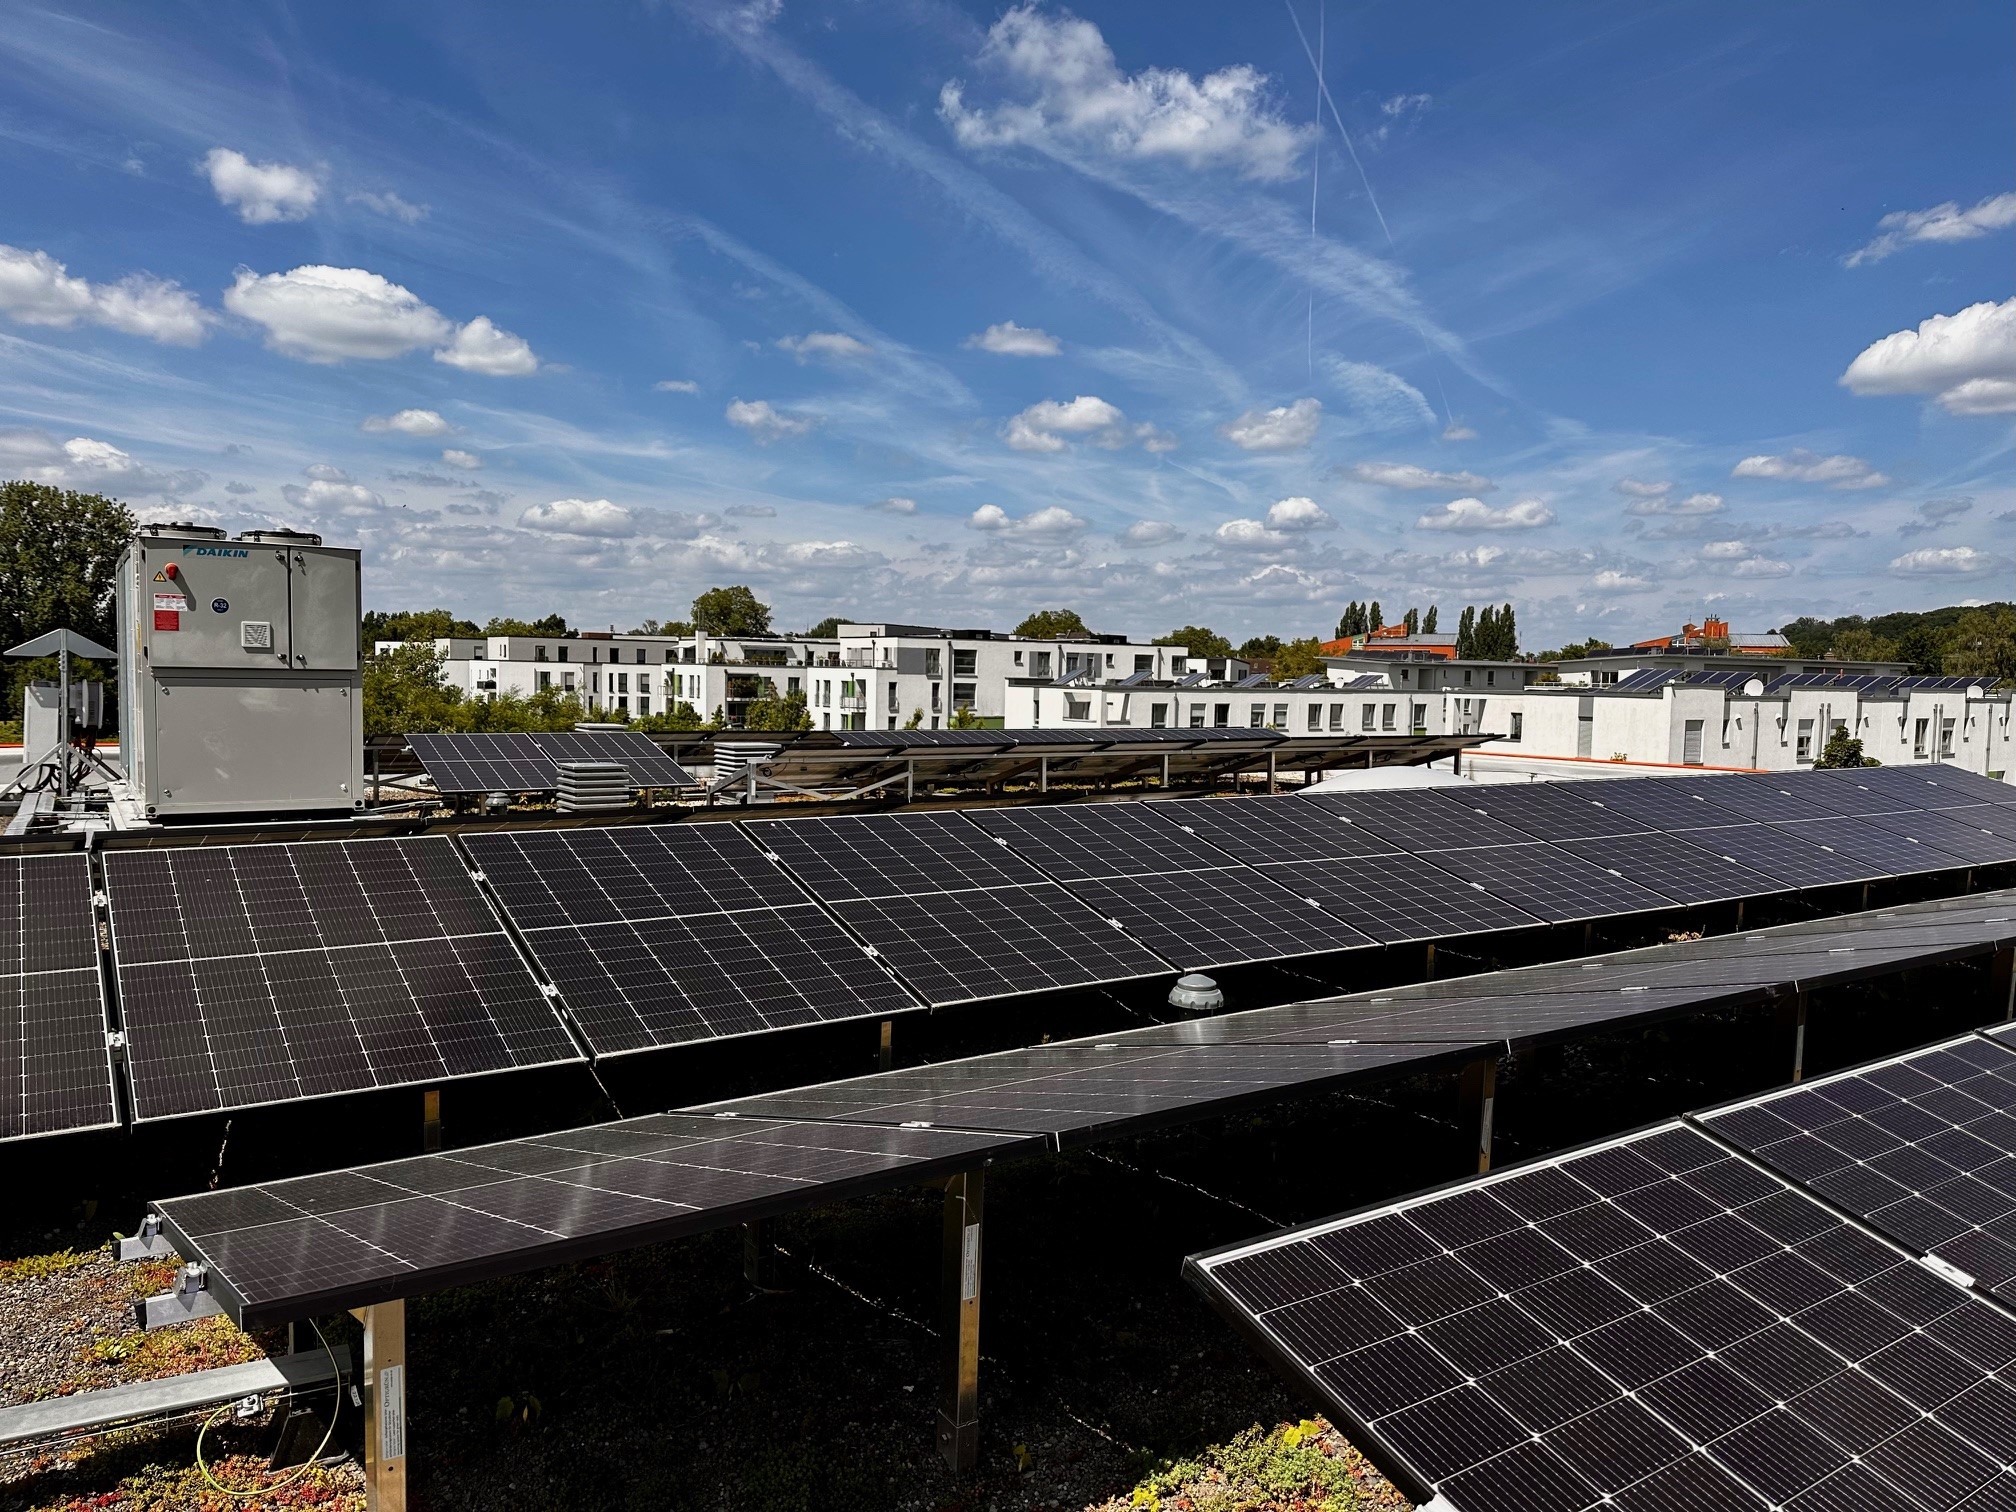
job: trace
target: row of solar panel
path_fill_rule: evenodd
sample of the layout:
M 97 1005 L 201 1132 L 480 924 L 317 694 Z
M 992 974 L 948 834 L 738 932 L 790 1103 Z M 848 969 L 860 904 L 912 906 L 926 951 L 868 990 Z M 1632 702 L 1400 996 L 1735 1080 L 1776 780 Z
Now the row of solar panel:
M 553 792 L 558 786 L 557 763 L 583 761 L 612 762 L 625 768 L 634 788 L 673 788 L 693 786 L 693 778 L 643 733 L 624 731 L 575 731 L 567 732 L 495 732 L 440 734 L 413 733 L 404 737 L 441 794 Z
M 1361 994 L 925 1066 L 478 1148 L 159 1203 L 181 1255 L 207 1263 L 218 1291 L 247 1322 L 279 1320 L 641 1244 L 1007 1155 L 1110 1138 L 1154 1124 L 1213 1116 L 1237 1105 L 1490 1055 L 1514 1044 L 1766 999 L 1773 994 L 2005 948 L 2016 938 L 2016 893 L 1982 895 L 1433 984 L 1404 995 Z
M 1583 1512 L 1587 1509 L 2006 1509 L 2016 1500 L 2016 1322 L 2003 1306 L 2016 1292 L 2016 1033 L 2004 1026 L 1442 1191 L 1191 1259 L 1191 1278 L 1313 1389 L 1417 1497 L 1464 1512 Z
M 1220 965 L 1538 925 L 2016 859 L 2016 804 L 1973 804 L 1979 779 L 1895 773 L 1886 786 L 1946 810 L 1891 813 L 1902 801 L 1839 777 L 1709 779 L 1717 805 L 1682 780 L 1027 809 L 469 835 L 463 842 L 595 1056 Z M 579 1060 L 580 1052 L 449 841 L 429 839 L 109 852 L 104 862 L 134 1116 L 142 1120 Z M 23 1074 L 0 1082 L 0 1136 L 101 1126 L 114 1118 L 83 857 L 28 860 L 52 881 L 23 890 L 19 953 L 49 935 L 70 941 L 66 968 L 20 967 L 6 1024 Z

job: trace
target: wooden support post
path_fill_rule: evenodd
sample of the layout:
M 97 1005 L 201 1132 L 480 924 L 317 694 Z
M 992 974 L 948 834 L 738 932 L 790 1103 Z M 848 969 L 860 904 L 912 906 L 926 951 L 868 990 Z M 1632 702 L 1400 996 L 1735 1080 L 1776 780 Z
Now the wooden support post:
M 884 1019 L 879 1024 L 879 1045 L 878 1054 L 879 1070 L 883 1072 L 891 1071 L 893 1064 L 893 1021 Z
M 355 1310 L 353 1314 L 364 1327 L 363 1395 L 366 1505 L 368 1512 L 405 1512 L 408 1414 L 405 1369 L 405 1320 L 403 1299 Z
M 1866 911 L 1870 908 L 1871 883 L 1865 881 L 1861 886 L 1861 910 Z
M 1734 932 L 1741 933 L 1745 926 L 1745 900 L 1738 899 L 1735 904 Z
M 425 1153 L 438 1153 L 442 1146 L 441 1105 L 441 1091 L 437 1088 L 428 1088 L 423 1093 L 423 1149 Z
M 1991 977 L 1992 1000 L 2004 1021 L 2016 1019 L 2016 946 L 1999 950 L 1993 958 Z
M 1497 1066 L 1496 1057 L 1483 1057 L 1469 1063 L 1461 1073 L 1459 1091 L 1462 1113 L 1460 1123 L 1476 1130 L 1475 1156 L 1477 1173 L 1487 1173 L 1491 1169 Z
M 977 1462 L 979 1338 L 984 1190 L 984 1173 L 976 1170 L 955 1175 L 945 1182 L 942 1290 L 942 1336 L 947 1350 L 937 1425 L 937 1443 L 941 1455 L 955 1473 L 972 1469 Z
M 1424 979 L 1432 979 L 1436 976 L 1437 956 L 1436 942 L 1430 941 L 1425 946 Z

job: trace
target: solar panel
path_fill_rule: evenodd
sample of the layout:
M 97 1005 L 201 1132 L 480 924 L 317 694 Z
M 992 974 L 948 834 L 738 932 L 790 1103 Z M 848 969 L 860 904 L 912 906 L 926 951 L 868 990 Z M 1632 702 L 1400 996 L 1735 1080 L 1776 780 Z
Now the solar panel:
M 1965 808 L 1870 817 L 1863 822 L 1894 834 L 1905 835 L 1975 864 L 1994 864 L 2016 859 L 2016 839 L 1964 818 Z M 1976 805 L 1992 815 L 2008 815 L 2010 811 L 1997 805 Z M 2005 821 L 2004 830 L 2016 830 L 2016 826 Z
M 1671 668 L 1645 668 L 1633 672 L 1610 687 L 1611 692 L 1642 692 L 1656 690 L 1673 681 L 1681 675 L 1681 669 Z
M 1465 795 L 1465 801 L 1490 817 L 1523 833 L 1527 837 L 1552 841 L 1645 833 L 1655 827 L 1644 821 L 1616 812 L 1591 801 L 1591 794 L 1607 784 L 1581 783 L 1545 783 L 1507 784 L 1482 787 Z
M 1181 800 L 1152 805 L 1160 817 L 1200 837 L 1224 851 L 1250 863 L 1401 854 L 1400 846 L 1360 826 L 1343 824 L 1328 807 L 1307 803 L 1303 794 L 1283 796 Z
M 105 871 L 136 1121 L 575 1061 L 579 1052 L 445 837 L 110 851 Z
M 1683 832 L 1688 842 L 1730 857 L 1738 863 L 1789 886 L 1799 888 L 1820 887 L 1877 880 L 1890 875 L 1882 868 L 1764 824 L 1746 824 Z
M 1655 911 L 1673 907 L 1676 900 L 1549 845 L 1528 843 L 1517 845 L 1497 845 L 1466 851 L 1439 851 L 1432 856 L 1435 864 L 1548 922 L 1581 921 L 1623 913 Z
M 2016 1048 L 1969 1036 L 1700 1115 L 1703 1125 L 1911 1250 L 1956 1268 L 2006 1301 L 2016 1299 L 2016 1079 Z
M 1779 776 L 1742 774 L 1699 779 L 1660 779 L 1684 781 L 1690 793 L 1696 793 L 1733 816 L 1756 822 L 1781 821 L 1837 817 L 1841 811 L 1815 802 L 1792 789 Z
M 440 793 L 539 792 L 552 790 L 558 782 L 552 764 L 527 733 L 510 732 L 449 734 L 409 733 L 404 737 Z
M 961 811 L 968 821 L 1052 878 L 1068 883 L 1088 877 L 1143 876 L 1225 867 L 1234 864 L 1233 857 L 1157 817 L 1160 805 L 1124 803 L 1120 804 L 1079 804 L 1037 808 L 980 808 Z
M 595 829 L 494 832 L 465 836 L 465 843 L 598 1057 L 686 1042 L 915 1009 L 920 1004 L 809 898 L 733 823 L 692 823 Z
M 1027 1143 L 1024 1139 L 961 1131 L 735 1120 L 670 1113 L 328 1174 L 172 1199 L 155 1205 L 179 1254 L 206 1258 L 209 1288 L 244 1325 L 275 1323 L 656 1242 L 799 1205 L 810 1188 L 827 1201 L 968 1168 Z
M 1695 671 L 1687 673 L 1682 680 L 1687 687 L 1739 688 L 1758 674 L 1748 670 L 1724 670 L 1720 671 Z
M 534 732 L 530 738 L 549 761 L 605 761 L 624 766 L 633 786 L 641 788 L 692 786 L 694 779 L 677 763 L 670 759 L 648 736 L 638 731 L 560 732 Z
M 1489 818 L 1470 802 L 1470 789 L 1448 796 L 1436 790 L 1341 794 L 1318 792 L 1299 795 L 1334 812 L 1338 817 L 1417 854 L 1530 841 L 1528 835 Z
M 1824 846 L 1859 861 L 1879 866 L 1894 877 L 1963 867 L 1970 864 L 1966 858 L 1953 855 L 1944 849 L 1874 825 L 1865 817 L 1845 817 L 1833 820 L 1797 821 L 1771 826 L 1788 835 Z
M 1403 854 L 1370 858 L 1335 858 L 1264 865 L 1261 870 L 1288 891 L 1314 900 L 1321 908 L 1375 939 L 1389 944 L 1536 926 L 1540 920 L 1475 883 L 1465 881 L 1423 859 Z
M 776 854 L 823 902 L 1046 882 L 1045 874 L 997 843 L 959 812 L 937 812 L 751 822 L 745 827 L 752 840 Z
M 1642 884 L 1681 903 L 1698 904 L 1767 895 L 1787 885 L 1753 870 L 1731 857 L 1690 842 L 1705 831 L 1687 831 L 1687 839 L 1664 833 L 1558 842 L 1561 849 L 1610 872 Z
M 1990 803 L 2016 806 L 2016 786 L 2005 780 L 1994 779 L 1947 764 L 1939 764 L 1931 767 L 1907 769 L 1924 775 L 1928 783 L 1948 798 L 1965 803 Z M 1927 807 L 1945 806 L 1928 802 Z
M 1691 783 L 1679 778 L 1633 778 L 1607 781 L 1589 792 L 1590 799 L 1617 813 L 1669 830 L 1680 830 L 1732 823 L 1740 817 L 1703 796 L 1714 789 L 1714 781 Z
M 2007 1507 L 2016 1484 L 2005 1468 L 2016 1451 L 2016 1394 L 2001 1372 L 2016 1355 L 2016 1322 L 1686 1125 L 1672 1124 L 1408 1200 L 1189 1259 L 1185 1274 L 1268 1354 L 1288 1368 L 1413 1499 L 1468 1512 L 1662 1512 Z
M 81 854 L 0 858 L 0 1141 L 114 1125 L 116 1118 L 88 859 Z
M 1922 810 L 1925 806 L 1923 786 L 1915 786 L 1902 791 L 1892 791 L 1893 784 L 1887 782 L 1872 784 L 1852 780 L 1859 772 L 1810 771 L 1774 774 L 1779 782 L 1795 797 L 1841 815 L 1858 816 Z

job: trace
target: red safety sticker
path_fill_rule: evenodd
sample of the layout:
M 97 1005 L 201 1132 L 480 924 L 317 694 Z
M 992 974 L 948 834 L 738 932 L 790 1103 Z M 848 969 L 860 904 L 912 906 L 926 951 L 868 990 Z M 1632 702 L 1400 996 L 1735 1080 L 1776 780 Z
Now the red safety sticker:
M 179 632 L 180 610 L 158 610 L 153 611 L 153 628 L 155 632 L 170 631 Z

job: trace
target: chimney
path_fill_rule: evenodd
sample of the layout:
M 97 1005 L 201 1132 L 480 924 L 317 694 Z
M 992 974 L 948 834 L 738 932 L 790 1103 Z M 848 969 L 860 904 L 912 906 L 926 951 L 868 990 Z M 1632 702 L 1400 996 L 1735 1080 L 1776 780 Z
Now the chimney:
M 1710 639 L 1727 639 L 1730 633 L 1729 626 L 1726 621 L 1711 618 L 1705 621 L 1702 630 L 1703 635 Z

